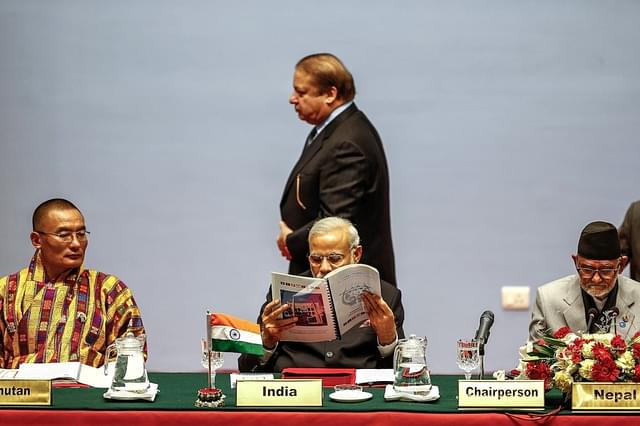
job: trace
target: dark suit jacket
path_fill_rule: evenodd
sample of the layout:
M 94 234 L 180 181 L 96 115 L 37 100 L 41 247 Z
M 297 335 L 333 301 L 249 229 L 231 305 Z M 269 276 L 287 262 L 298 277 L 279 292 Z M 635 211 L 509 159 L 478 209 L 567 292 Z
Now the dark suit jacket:
M 387 163 L 381 140 L 376 130 L 363 113 L 353 104 L 331 121 L 327 126 L 304 151 L 292 171 L 285 186 L 280 205 L 281 217 L 294 232 L 287 237 L 287 246 L 292 256 L 288 273 L 299 274 L 308 269 L 308 231 L 317 219 L 330 216 L 339 216 L 350 220 L 357 228 L 364 248 L 361 262 L 377 268 L 382 279 L 396 286 L 394 256 L 391 234 L 389 198 L 389 180 Z
M 382 358 L 377 346 L 377 336 L 370 326 L 356 327 L 343 335 L 341 339 L 328 342 L 313 343 L 293 342 L 279 342 L 275 352 L 265 365 L 259 365 L 259 357 L 244 354 L 239 358 L 238 363 L 240 371 L 273 371 L 278 372 L 285 368 L 292 367 L 333 368 L 392 368 L 393 356 Z M 388 283 L 381 281 L 381 293 L 384 300 L 394 312 L 398 339 L 404 338 L 403 324 L 404 318 L 404 311 L 401 299 L 401 291 Z M 266 300 L 261 309 L 257 322 L 261 324 L 261 315 L 264 308 L 272 299 L 270 287 Z
M 636 201 L 630 205 L 627 211 L 623 222 L 619 229 L 620 241 L 622 254 L 629 257 L 630 267 L 630 277 L 636 281 L 640 281 L 640 201 Z

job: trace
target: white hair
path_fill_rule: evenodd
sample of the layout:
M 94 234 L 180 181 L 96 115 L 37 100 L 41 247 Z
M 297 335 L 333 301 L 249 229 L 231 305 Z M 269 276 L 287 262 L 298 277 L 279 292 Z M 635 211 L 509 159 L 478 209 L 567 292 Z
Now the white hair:
M 314 223 L 309 232 L 308 239 L 309 243 L 315 235 L 323 235 L 338 230 L 346 231 L 348 238 L 350 248 L 352 249 L 356 247 L 360 244 L 360 238 L 357 230 L 353 224 L 349 220 L 339 217 L 334 216 L 320 219 Z

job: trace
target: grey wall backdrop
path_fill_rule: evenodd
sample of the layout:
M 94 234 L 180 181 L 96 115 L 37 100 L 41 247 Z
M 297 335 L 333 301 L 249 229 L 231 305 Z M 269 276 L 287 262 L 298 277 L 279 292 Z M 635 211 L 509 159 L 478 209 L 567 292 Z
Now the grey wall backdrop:
M 491 309 L 497 314 L 487 352 L 487 370 L 515 367 L 518 347 L 526 340 L 529 312 L 501 310 L 499 289 L 505 285 L 537 286 L 573 271 L 571 260 L 581 228 L 591 220 L 602 219 L 619 224 L 630 201 L 638 199 L 640 111 L 640 3 L 633 1 L 349 1 L 71 1 L 0 1 L 0 275 L 9 274 L 27 265 L 33 251 L 28 239 L 31 211 L 41 200 L 58 196 L 70 198 L 82 208 L 92 233 L 86 265 L 119 275 L 135 291 L 148 332 L 150 370 L 199 370 L 199 338 L 204 335 L 204 311 L 209 308 L 254 320 L 264 299 L 271 272 L 287 269 L 275 246 L 281 190 L 309 129 L 287 104 L 294 63 L 309 52 L 330 51 L 341 57 L 356 77 L 357 103 L 377 126 L 386 146 L 391 175 L 393 228 L 399 282 L 407 314 L 405 331 L 428 336 L 431 368 L 436 373 L 456 373 L 454 341 L 473 336 L 482 310 Z M 227 367 L 235 366 L 235 358 L 228 356 Z

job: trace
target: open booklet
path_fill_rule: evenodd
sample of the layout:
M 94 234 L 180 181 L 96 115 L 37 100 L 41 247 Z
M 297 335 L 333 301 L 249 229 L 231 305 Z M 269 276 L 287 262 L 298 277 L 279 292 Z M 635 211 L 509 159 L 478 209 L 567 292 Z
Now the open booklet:
M 110 388 L 115 369 L 115 362 L 109 363 L 107 369 L 107 375 L 104 371 L 104 367 L 94 367 L 82 364 L 78 362 L 63 362 L 59 363 L 22 363 L 13 378 L 27 380 L 31 379 L 52 380 L 58 382 L 67 381 L 76 382 L 99 388 Z
M 282 304 L 290 304 L 290 309 L 283 313 L 283 318 L 298 317 L 296 326 L 283 332 L 281 336 L 282 341 L 320 342 L 340 339 L 342 335 L 368 318 L 361 297 L 362 291 L 367 291 L 377 295 L 381 295 L 381 289 L 378 271 L 374 267 L 362 264 L 350 264 L 332 271 L 323 278 L 311 278 L 273 272 L 271 286 L 273 299 L 280 299 Z

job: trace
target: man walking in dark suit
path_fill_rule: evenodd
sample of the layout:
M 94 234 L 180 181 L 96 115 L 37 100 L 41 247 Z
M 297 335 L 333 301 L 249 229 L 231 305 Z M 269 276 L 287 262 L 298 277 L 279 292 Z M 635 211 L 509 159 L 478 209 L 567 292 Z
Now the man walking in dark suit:
M 283 256 L 290 260 L 289 273 L 298 274 L 308 269 L 307 252 L 307 239 L 309 230 L 317 219 L 330 216 L 339 216 L 350 220 L 359 230 L 362 241 L 367 247 L 362 262 L 379 269 L 380 278 L 396 286 L 394 256 L 391 234 L 389 198 L 389 180 L 387 163 L 381 140 L 375 128 L 363 113 L 354 105 L 355 87 L 351 74 L 338 58 L 331 54 L 323 53 L 306 56 L 297 63 L 293 80 L 293 93 L 288 101 L 294 106 L 299 118 L 314 126 L 306 142 L 302 153 L 286 183 L 280 205 L 281 214 L 280 233 L 277 239 L 277 244 Z

